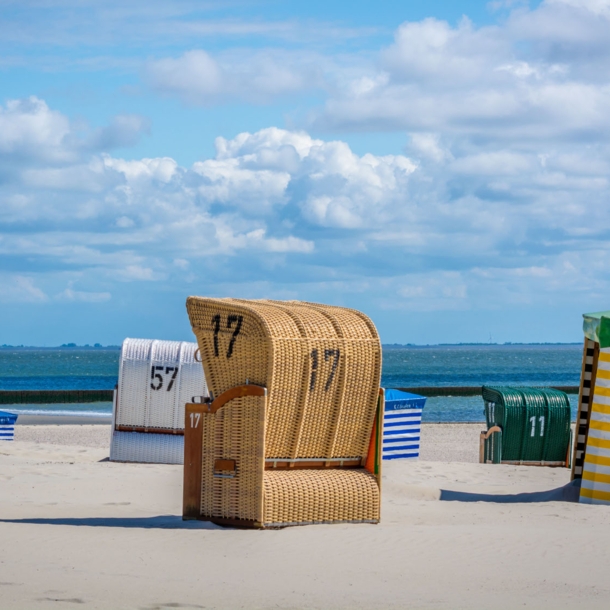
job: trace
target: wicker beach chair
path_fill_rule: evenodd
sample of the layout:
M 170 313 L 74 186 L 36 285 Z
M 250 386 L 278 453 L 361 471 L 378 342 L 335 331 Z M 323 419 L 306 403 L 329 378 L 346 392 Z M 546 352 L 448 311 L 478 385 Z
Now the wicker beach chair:
M 380 391 L 381 348 L 377 331 L 369 318 L 355 310 L 301 302 L 254 301 L 189 297 L 186 307 L 198 342 L 211 399 L 202 404 L 188 403 L 185 412 L 185 445 L 184 518 L 198 518 L 222 524 L 261 528 L 336 522 L 378 523 L 380 516 L 380 479 L 382 395 Z

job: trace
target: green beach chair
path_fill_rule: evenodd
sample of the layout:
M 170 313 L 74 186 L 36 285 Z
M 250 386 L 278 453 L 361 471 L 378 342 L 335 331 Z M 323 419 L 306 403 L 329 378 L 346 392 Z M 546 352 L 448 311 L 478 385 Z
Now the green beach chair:
M 571 452 L 571 411 L 568 396 L 563 392 L 551 389 L 483 386 L 482 395 L 484 401 L 487 430 L 481 433 L 480 446 L 480 463 L 499 463 L 569 467 Z

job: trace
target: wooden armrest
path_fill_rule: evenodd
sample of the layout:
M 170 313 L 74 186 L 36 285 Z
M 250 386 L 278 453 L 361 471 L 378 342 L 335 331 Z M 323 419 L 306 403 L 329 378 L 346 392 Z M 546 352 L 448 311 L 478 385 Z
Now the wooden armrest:
M 494 426 L 485 432 L 486 431 L 481 431 L 481 437 L 486 440 L 487 439 L 493 434 L 499 432 L 501 432 L 501 428 L 498 426 Z
M 499 432 L 502 432 L 502 429 L 498 425 L 493 426 L 486 431 L 481 431 L 480 435 L 479 458 L 479 463 L 485 463 L 484 450 L 485 441 L 492 435 Z
M 187 407 L 191 407 L 192 410 L 196 410 L 200 412 L 214 414 L 228 402 L 236 398 L 251 396 L 266 396 L 267 390 L 265 387 L 253 384 L 245 384 L 247 385 L 237 386 L 226 391 L 211 402 L 197 403 L 187 403 Z M 200 408 L 195 408 L 195 405 Z

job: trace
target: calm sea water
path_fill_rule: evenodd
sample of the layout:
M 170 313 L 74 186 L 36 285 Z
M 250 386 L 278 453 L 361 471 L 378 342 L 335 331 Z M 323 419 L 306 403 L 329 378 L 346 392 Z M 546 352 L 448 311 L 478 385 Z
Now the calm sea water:
M 578 385 L 583 347 L 579 345 L 483 345 L 476 346 L 384 347 L 382 385 L 389 388 L 420 386 L 473 386 L 485 384 L 520 385 Z M 2 348 L 0 352 L 0 390 L 71 389 L 113 389 L 117 381 L 120 350 L 115 348 L 101 349 L 74 348 L 68 349 Z M 424 412 L 424 421 L 483 421 L 483 404 L 480 397 L 429 397 Z M 18 405 L 8 407 L 12 412 L 45 413 L 111 414 L 112 403 L 92 403 L 67 405 Z M 575 407 L 575 397 L 571 396 L 573 411 Z

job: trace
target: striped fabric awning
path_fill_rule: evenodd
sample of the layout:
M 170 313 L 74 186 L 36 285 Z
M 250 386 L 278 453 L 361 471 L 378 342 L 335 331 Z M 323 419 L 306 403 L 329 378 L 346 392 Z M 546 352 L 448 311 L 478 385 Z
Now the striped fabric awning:
M 0 440 L 14 440 L 14 436 L 15 424 L 18 416 L 12 413 L 0 411 Z
M 419 395 L 398 390 L 388 389 L 385 393 L 385 405 L 383 429 L 382 459 L 415 458 L 419 457 L 422 410 L 425 404 L 426 398 Z
M 384 415 L 383 440 L 382 453 L 383 459 L 410 458 L 415 458 L 419 456 L 421 424 L 422 408 L 417 409 L 409 409 L 390 411 L 386 411 Z

